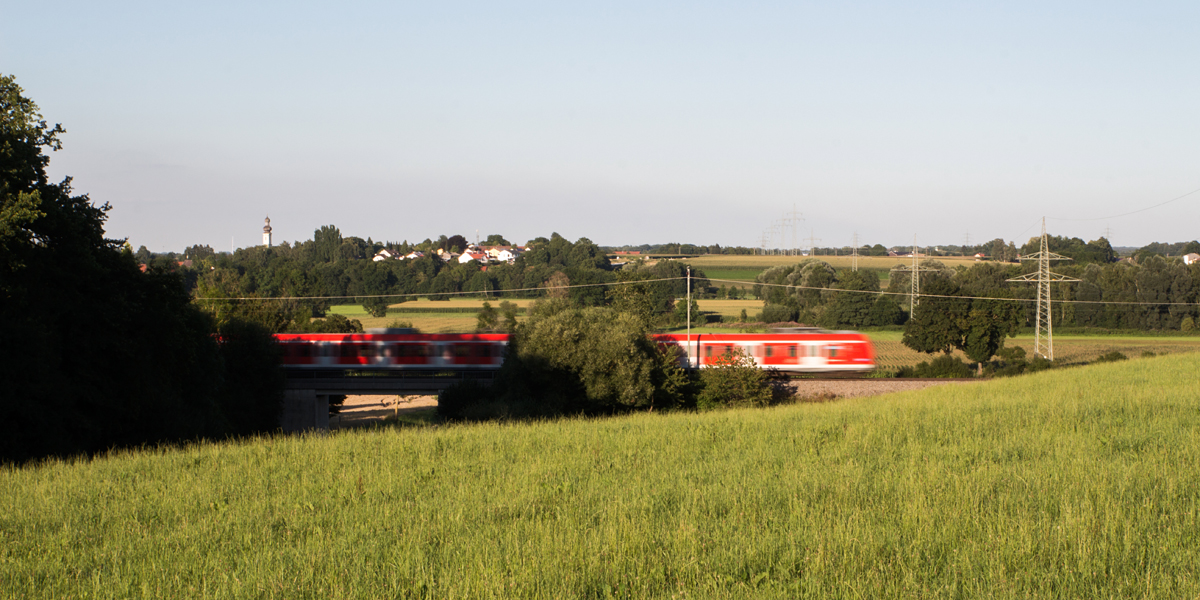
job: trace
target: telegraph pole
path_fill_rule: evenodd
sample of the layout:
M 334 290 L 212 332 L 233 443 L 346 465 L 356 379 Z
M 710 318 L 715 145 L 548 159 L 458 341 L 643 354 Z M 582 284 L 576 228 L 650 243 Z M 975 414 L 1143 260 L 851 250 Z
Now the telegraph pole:
M 687 330 L 688 348 L 687 346 L 689 368 L 691 365 L 691 357 L 693 346 L 691 336 L 691 285 L 690 266 L 688 266 L 686 270 L 687 276 Z
M 1021 260 L 1038 260 L 1037 272 L 1006 280 L 1010 282 L 1035 282 L 1037 286 L 1037 312 L 1035 324 L 1035 354 L 1053 361 L 1051 294 L 1050 283 L 1069 282 L 1077 282 L 1081 280 L 1050 272 L 1050 260 L 1071 260 L 1070 258 L 1049 252 L 1045 227 L 1045 220 L 1043 216 L 1040 243 L 1040 251 L 1030 256 L 1022 256 Z M 1043 327 L 1046 333 L 1043 337 Z

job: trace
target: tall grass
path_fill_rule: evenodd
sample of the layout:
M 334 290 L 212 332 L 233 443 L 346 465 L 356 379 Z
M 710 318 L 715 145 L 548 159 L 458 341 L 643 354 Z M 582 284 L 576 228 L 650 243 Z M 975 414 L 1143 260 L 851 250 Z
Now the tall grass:
M 1178 598 L 1200 594 L 1200 478 L 1200 385 L 1197 355 L 1177 355 L 852 401 L 757 410 L 369 431 L 116 453 L 89 461 L 58 461 L 0 472 L 0 582 L 9 597 L 579 597 L 844 598 L 907 597 Z

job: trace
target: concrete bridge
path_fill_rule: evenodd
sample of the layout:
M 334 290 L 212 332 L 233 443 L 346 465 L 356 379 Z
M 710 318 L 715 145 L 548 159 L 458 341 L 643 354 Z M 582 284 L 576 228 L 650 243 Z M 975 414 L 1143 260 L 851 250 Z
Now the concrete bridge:
M 329 397 L 337 395 L 386 394 L 404 395 L 437 393 L 461 382 L 471 380 L 483 385 L 491 385 L 497 370 L 476 368 L 457 370 L 452 369 L 395 371 L 360 369 L 318 369 L 285 367 L 286 378 L 285 397 L 281 426 L 285 432 L 329 429 Z

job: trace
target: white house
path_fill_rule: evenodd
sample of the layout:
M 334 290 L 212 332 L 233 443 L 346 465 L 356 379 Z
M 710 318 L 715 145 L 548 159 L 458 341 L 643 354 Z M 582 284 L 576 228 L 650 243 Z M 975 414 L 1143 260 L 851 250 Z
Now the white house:
M 499 251 L 498 251 L 495 257 L 497 261 L 512 263 L 520 254 L 512 249 L 504 249 Z
M 464 252 L 457 260 L 462 264 L 463 264 L 475 261 L 481 262 L 485 264 L 489 262 L 489 257 L 485 254 L 481 252 Z
M 377 262 L 393 258 L 396 258 L 387 248 L 382 249 L 373 257 L 373 261 Z
M 426 253 L 419 251 L 414 251 L 400 258 L 401 260 L 412 259 L 416 259 L 424 257 Z
M 1200 254 L 1194 253 L 1190 253 L 1183 256 L 1183 261 L 1184 259 L 1185 264 L 1190 265 L 1200 260 Z

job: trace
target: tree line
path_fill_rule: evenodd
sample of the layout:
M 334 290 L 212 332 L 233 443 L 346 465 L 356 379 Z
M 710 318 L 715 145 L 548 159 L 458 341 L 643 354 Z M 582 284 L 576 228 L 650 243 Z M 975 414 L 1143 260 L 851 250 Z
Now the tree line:
M 388 305 L 423 295 L 435 300 L 464 295 L 483 298 L 517 298 L 564 297 L 576 306 L 636 305 L 648 322 L 665 323 L 674 320 L 676 298 L 686 295 L 685 265 L 676 261 L 635 261 L 617 270 L 599 247 L 585 237 L 572 242 L 555 233 L 529 241 L 524 252 L 514 262 L 486 265 L 443 260 L 431 251 L 417 259 L 372 261 L 360 237 L 343 237 L 335 226 L 325 226 L 315 232 L 312 240 L 277 246 L 244 248 L 230 254 L 217 254 L 189 248 L 188 254 L 203 257 L 192 261 L 191 267 L 179 267 L 193 286 L 192 293 L 214 316 L 231 315 L 258 322 L 276 332 L 303 329 L 314 317 L 323 317 L 332 302 L 357 301 L 374 316 L 385 316 Z M 693 270 L 693 291 L 708 292 L 708 281 L 700 271 Z M 307 298 L 287 301 L 255 302 L 236 298 Z M 450 250 L 461 236 L 441 236 Z

